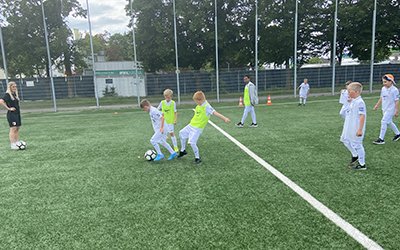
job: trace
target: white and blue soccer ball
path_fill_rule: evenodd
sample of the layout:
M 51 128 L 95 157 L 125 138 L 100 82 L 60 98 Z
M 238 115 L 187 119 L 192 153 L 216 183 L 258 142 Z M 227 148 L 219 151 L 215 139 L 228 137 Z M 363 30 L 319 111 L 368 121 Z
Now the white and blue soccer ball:
M 157 154 L 154 150 L 147 150 L 145 154 L 144 153 L 144 157 L 147 161 L 151 161 L 154 160 L 156 158 Z
M 28 147 L 27 146 L 26 142 L 22 141 L 17 141 L 15 145 L 17 146 L 19 150 L 24 150 Z

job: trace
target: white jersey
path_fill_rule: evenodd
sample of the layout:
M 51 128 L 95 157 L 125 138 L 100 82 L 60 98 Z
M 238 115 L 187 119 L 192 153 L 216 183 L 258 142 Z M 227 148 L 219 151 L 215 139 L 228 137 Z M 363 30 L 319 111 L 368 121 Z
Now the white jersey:
M 341 92 L 340 96 L 339 103 L 343 104 L 347 104 L 349 101 L 349 97 L 347 89 L 343 89 Z
M 385 112 L 394 112 L 395 110 L 395 102 L 399 100 L 399 91 L 396 87 L 392 85 L 390 88 L 383 87 L 381 91 L 382 105 L 382 111 Z
M 360 96 L 355 99 L 352 100 L 349 106 L 346 111 L 345 116 L 345 120 L 341 137 L 341 141 L 360 142 L 362 142 L 363 139 L 365 134 L 366 122 L 366 106 L 361 96 Z M 360 124 L 360 115 L 364 115 L 365 116 L 365 120 L 364 125 L 362 129 L 362 136 L 358 137 L 356 134 Z
M 161 126 L 162 112 L 160 111 L 156 108 L 152 106 L 151 107 L 149 113 L 153 128 L 155 132 L 158 132 L 160 130 Z
M 307 83 L 303 83 L 298 87 L 300 88 L 299 95 L 299 96 L 303 98 L 307 98 L 307 97 L 310 87 L 308 83 L 306 84 Z

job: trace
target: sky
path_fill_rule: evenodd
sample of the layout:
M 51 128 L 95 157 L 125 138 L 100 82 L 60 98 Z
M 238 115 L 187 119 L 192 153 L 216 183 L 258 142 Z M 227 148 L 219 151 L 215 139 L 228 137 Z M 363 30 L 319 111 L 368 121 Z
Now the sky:
M 90 17 L 92 29 L 93 34 L 104 33 L 105 30 L 111 33 L 111 34 L 128 32 L 129 30 L 127 26 L 129 22 L 129 18 L 126 14 L 125 10 L 125 6 L 128 2 L 125 0 L 88 0 L 89 4 L 90 12 Z M 89 31 L 88 24 L 88 20 L 83 18 L 73 17 L 68 17 L 68 23 L 70 28 L 76 28 L 82 32 Z M 86 0 L 78 0 L 83 8 L 87 10 Z

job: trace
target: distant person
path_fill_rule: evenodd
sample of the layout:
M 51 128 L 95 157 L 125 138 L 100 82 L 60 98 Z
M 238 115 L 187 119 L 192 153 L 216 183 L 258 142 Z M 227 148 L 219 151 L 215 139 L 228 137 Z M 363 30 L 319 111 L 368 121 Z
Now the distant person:
M 186 144 L 187 139 L 192 148 L 195 156 L 195 161 L 193 162 L 197 164 L 201 163 L 201 160 L 199 150 L 197 144 L 199 138 L 208 122 L 211 115 L 214 115 L 221 119 L 226 123 L 230 122 L 230 119 L 224 116 L 215 110 L 207 101 L 205 95 L 202 91 L 198 91 L 193 95 L 193 99 L 197 105 L 194 111 L 194 115 L 189 124 L 182 129 L 179 133 L 180 138 L 181 142 L 181 148 L 179 153 L 178 158 L 185 156 L 187 154 L 186 150 Z
M 171 89 L 165 89 L 163 93 L 165 100 L 161 101 L 157 108 L 159 110 L 161 110 L 164 116 L 165 122 L 165 127 L 166 133 L 170 135 L 172 141 L 173 147 L 175 152 L 179 152 L 177 141 L 174 131 L 174 125 L 176 125 L 177 121 L 177 111 L 176 104 L 174 100 L 172 100 L 173 92 Z
M 19 97 L 18 93 L 17 84 L 12 81 L 8 83 L 6 92 L 2 99 L 0 99 L 0 104 L 4 106 L 8 110 L 7 114 L 7 118 L 10 128 L 9 133 L 9 137 L 11 149 L 18 150 L 17 143 L 19 140 L 19 130 L 22 124 L 21 119 L 19 101 Z
M 347 86 L 353 81 L 347 81 L 345 84 L 345 89 L 342 89 L 340 92 L 340 96 L 339 103 L 343 105 L 342 106 L 341 109 L 339 113 L 342 118 L 345 119 L 345 111 L 348 107 L 350 103 L 351 99 L 348 94 Z
M 366 170 L 367 168 L 365 164 L 365 151 L 363 145 L 363 141 L 365 133 L 366 123 L 366 107 L 364 102 L 361 96 L 362 89 L 362 85 L 357 82 L 353 82 L 348 85 L 348 93 L 351 101 L 345 113 L 345 119 L 342 134 L 340 139 L 348 150 L 351 152 L 352 156 L 349 167 L 355 170 Z
M 249 75 L 245 75 L 243 79 L 245 84 L 246 84 L 244 90 L 244 110 L 242 118 L 240 122 L 236 124 L 236 126 L 242 128 L 247 117 L 249 112 L 251 114 L 252 122 L 249 127 L 254 127 L 252 128 L 258 127 L 256 119 L 255 109 L 254 107 L 257 102 L 257 91 L 255 85 L 250 81 L 250 77 Z
M 387 127 L 389 124 L 395 135 L 392 141 L 398 141 L 400 138 L 400 132 L 399 130 L 393 121 L 393 116 L 398 117 L 399 95 L 399 91 L 394 85 L 396 84 L 394 78 L 393 74 L 387 74 L 382 77 L 383 86 L 381 92 L 380 98 L 372 110 L 377 110 L 382 103 L 383 118 L 382 116 L 380 134 L 377 140 L 373 141 L 374 144 L 385 144 L 384 138 L 386 133 Z
M 309 94 L 310 90 L 310 85 L 308 83 L 308 79 L 305 78 L 303 81 L 303 83 L 299 85 L 298 89 L 299 91 L 299 102 L 298 106 L 302 106 L 301 105 L 305 106 L 307 98 Z
M 164 129 L 165 125 L 164 117 L 161 111 L 156 108 L 152 106 L 148 100 L 145 99 L 141 101 L 140 106 L 144 111 L 149 113 L 152 124 L 154 131 L 154 133 L 150 140 L 150 142 L 156 150 L 157 155 L 154 161 L 159 161 L 166 157 L 162 153 L 159 145 L 163 146 L 169 151 L 170 155 L 168 160 L 172 160 L 177 157 L 177 154 L 172 148 L 166 141 L 167 137 L 167 134 Z

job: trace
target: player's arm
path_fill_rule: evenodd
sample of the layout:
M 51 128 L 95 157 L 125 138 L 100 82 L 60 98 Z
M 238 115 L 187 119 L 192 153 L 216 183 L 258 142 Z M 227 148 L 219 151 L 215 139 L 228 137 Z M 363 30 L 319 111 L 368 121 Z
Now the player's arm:
M 162 113 L 161 119 L 160 132 L 163 133 L 164 131 L 164 123 L 165 119 L 164 118 L 164 114 Z
M 13 107 L 9 108 L 3 99 L 0 99 L 0 104 L 5 107 L 5 109 L 10 111 L 14 111 L 17 110 Z
M 174 112 L 174 125 L 176 125 L 177 121 L 177 115 L 178 117 L 177 112 Z
M 395 116 L 398 117 L 398 110 L 399 104 L 399 100 L 396 100 L 395 103 Z
M 364 114 L 360 114 L 360 122 L 359 127 L 357 131 L 356 135 L 359 136 L 359 137 L 363 135 L 363 132 L 362 131 L 364 126 L 365 120 L 365 116 Z
M 228 123 L 230 122 L 230 119 L 228 118 L 216 111 L 214 111 L 213 114 L 214 115 L 216 116 L 225 122 Z
M 375 105 L 373 109 L 373 110 L 377 110 L 381 104 L 382 102 L 382 97 L 380 97 L 380 98 L 376 104 Z

